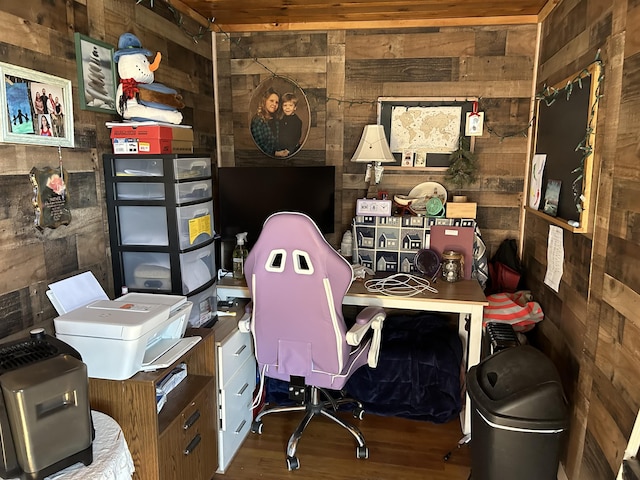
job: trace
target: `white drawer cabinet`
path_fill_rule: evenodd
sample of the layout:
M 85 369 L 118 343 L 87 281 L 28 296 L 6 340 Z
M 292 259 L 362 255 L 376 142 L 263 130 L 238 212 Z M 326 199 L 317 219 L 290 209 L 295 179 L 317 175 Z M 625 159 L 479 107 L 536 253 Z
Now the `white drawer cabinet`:
M 253 351 L 251 334 L 241 332 L 237 329 L 235 317 L 229 318 L 222 317 L 214 327 L 217 373 L 218 407 L 218 473 L 224 473 L 235 454 L 243 442 L 250 430 L 252 419 L 252 412 L 251 405 L 256 384 L 256 366 Z

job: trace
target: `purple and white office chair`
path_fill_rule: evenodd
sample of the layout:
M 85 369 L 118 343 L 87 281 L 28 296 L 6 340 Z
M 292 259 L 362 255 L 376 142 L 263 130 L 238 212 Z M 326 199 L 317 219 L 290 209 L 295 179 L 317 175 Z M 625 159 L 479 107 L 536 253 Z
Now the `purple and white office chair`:
M 382 326 L 386 315 L 383 309 L 378 307 L 366 307 L 358 316 L 355 325 L 347 332 L 342 312 L 342 301 L 353 280 L 352 267 L 325 239 L 315 223 L 307 216 L 301 213 L 281 212 L 272 215 L 266 220 L 260 235 L 250 252 L 245 265 L 245 275 L 252 299 L 250 328 L 254 341 L 255 352 L 261 375 L 290 382 L 289 392 L 301 405 L 269 407 L 259 413 L 252 425 L 252 433 L 262 433 L 262 417 L 271 413 L 305 411 L 305 416 L 289 439 L 286 454 L 288 470 L 296 470 L 300 465 L 296 453 L 297 445 L 304 430 L 315 415 L 323 415 L 348 430 L 357 440 L 356 458 L 368 458 L 368 449 L 359 428 L 345 422 L 334 413 L 339 404 L 354 403 L 353 399 L 333 399 L 325 389 L 341 390 L 352 373 L 367 362 L 372 368 L 377 365 Z M 361 404 L 356 402 L 354 417 L 361 419 L 363 412 Z M 326 395 L 327 401 L 321 400 L 320 393 Z M 371 327 L 373 335 L 365 335 Z

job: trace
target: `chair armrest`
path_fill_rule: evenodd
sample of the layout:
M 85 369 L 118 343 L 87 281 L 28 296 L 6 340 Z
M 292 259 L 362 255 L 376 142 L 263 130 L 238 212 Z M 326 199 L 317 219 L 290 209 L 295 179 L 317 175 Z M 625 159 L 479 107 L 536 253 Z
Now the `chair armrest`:
M 361 344 L 362 339 L 371 327 L 374 320 L 379 318 L 383 321 L 386 316 L 385 311 L 379 307 L 366 307 L 357 315 L 356 322 L 347 333 L 346 336 L 347 343 L 351 346 L 357 346 Z
M 380 347 L 382 336 L 381 336 L 383 324 L 386 317 L 386 312 L 381 307 L 367 307 L 360 312 L 356 319 L 356 323 L 347 333 L 346 337 L 348 345 L 355 346 L 359 345 L 367 331 L 371 328 L 374 330 L 373 338 L 369 349 L 368 360 L 368 364 L 372 369 L 377 366 Z
M 249 302 L 245 307 L 245 311 L 243 315 L 238 322 L 238 328 L 241 332 L 245 333 L 249 333 L 251 328 L 252 312 L 252 302 Z

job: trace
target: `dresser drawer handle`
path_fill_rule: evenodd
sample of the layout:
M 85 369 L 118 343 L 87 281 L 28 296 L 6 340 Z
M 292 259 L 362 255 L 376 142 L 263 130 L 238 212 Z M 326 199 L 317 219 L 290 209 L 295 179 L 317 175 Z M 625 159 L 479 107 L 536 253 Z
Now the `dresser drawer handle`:
M 248 345 L 244 344 L 234 353 L 235 356 L 239 356 L 244 350 L 247 346 Z
M 194 424 L 199 418 L 201 414 L 200 414 L 199 410 L 197 410 L 187 419 L 183 426 L 183 430 L 187 430 L 194 425 Z
M 236 428 L 235 434 L 240 434 L 243 428 L 246 423 L 246 420 L 243 420 L 237 429 Z
M 249 385 L 248 383 L 245 383 L 243 387 L 240 389 L 236 395 L 239 396 L 241 396 Z
M 186 456 L 190 455 L 195 449 L 197 447 L 201 440 L 201 435 L 197 434 L 189 444 L 188 444 L 183 453 Z

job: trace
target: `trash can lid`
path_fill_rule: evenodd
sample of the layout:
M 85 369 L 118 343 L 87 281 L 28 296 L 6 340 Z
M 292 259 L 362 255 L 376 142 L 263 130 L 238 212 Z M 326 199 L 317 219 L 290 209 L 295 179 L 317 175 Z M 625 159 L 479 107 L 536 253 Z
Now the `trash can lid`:
M 491 421 L 503 424 L 519 424 L 523 421 L 539 425 L 545 428 L 551 427 L 562 428 L 568 423 L 568 412 L 560 378 L 554 365 L 542 352 L 528 345 L 524 345 L 503 350 L 489 357 L 469 370 L 468 387 L 470 396 L 478 410 Z

